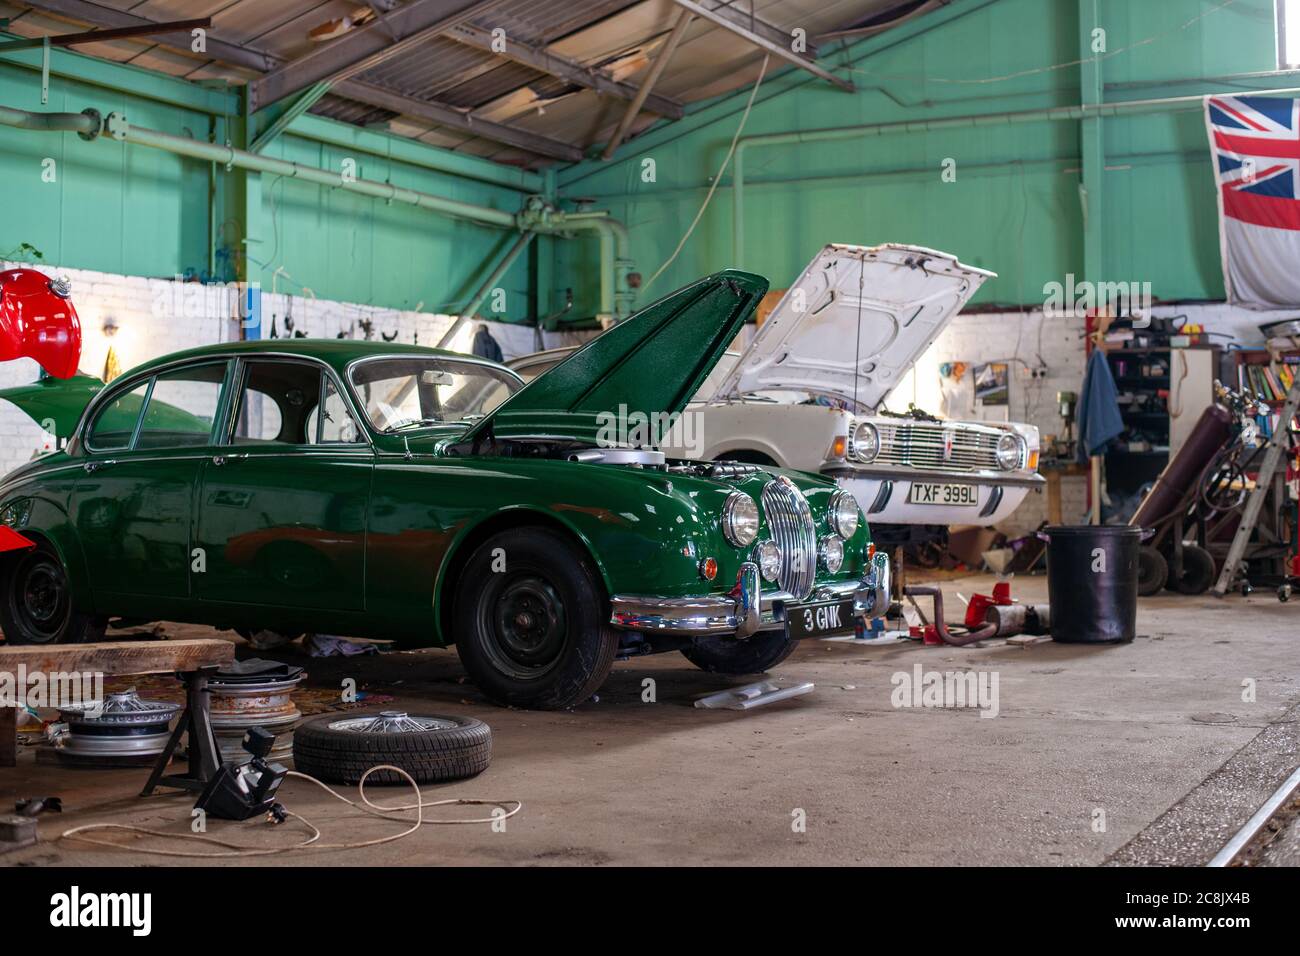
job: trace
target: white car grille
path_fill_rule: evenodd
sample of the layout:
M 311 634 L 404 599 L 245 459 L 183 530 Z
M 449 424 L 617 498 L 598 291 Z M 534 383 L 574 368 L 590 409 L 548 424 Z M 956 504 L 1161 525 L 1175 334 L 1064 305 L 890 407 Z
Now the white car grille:
M 813 589 L 817 558 L 817 547 L 815 526 L 810 507 L 800 491 L 789 478 L 782 476 L 766 484 L 762 493 L 762 506 L 772 538 L 781 549 L 781 563 L 777 581 L 782 589 L 801 600 L 807 597 Z
M 875 422 L 880 433 L 881 449 L 872 463 L 964 471 L 999 470 L 996 451 L 1001 432 L 943 423 L 917 422 L 886 424 Z

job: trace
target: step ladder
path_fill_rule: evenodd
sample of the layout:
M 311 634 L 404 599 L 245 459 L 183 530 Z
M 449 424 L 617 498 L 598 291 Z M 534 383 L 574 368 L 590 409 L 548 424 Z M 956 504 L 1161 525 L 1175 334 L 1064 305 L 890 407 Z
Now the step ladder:
M 1278 427 L 1268 441 L 1268 445 L 1253 489 L 1247 502 L 1243 516 L 1232 541 L 1217 581 L 1212 591 L 1217 597 L 1225 595 L 1237 573 L 1246 549 L 1255 530 L 1261 512 L 1284 452 L 1290 451 L 1291 434 L 1290 427 L 1300 405 L 1300 377 L 1296 378 L 1288 394 L 1280 415 Z

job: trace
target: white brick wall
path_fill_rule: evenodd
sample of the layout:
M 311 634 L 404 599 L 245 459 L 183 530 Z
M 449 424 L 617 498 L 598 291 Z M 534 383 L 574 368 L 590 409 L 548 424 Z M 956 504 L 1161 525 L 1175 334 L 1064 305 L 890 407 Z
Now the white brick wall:
M 80 371 L 100 378 L 111 342 L 123 372 L 149 359 L 195 346 L 238 338 L 238 329 L 228 317 L 234 310 L 223 287 L 41 266 L 35 268 L 48 275 L 68 276 L 72 284 L 72 300 L 82 321 L 83 344 Z M 373 321 L 373 339 L 396 333 L 396 342 L 412 343 L 418 331 L 419 344 L 435 346 L 453 320 L 451 316 L 398 310 L 262 291 L 262 337 L 269 337 L 273 321 L 280 337 L 286 338 L 285 317 L 291 308 L 296 330 L 315 338 L 335 338 L 341 331 L 362 339 L 361 321 Z M 9 403 L 0 401 L 0 475 L 27 461 L 49 444 L 49 438 L 36 423 Z M 536 329 L 500 323 L 488 323 L 507 358 L 537 350 Z M 0 389 L 36 381 L 40 368 L 30 358 L 0 364 Z M 582 342 L 593 333 L 547 333 L 542 334 L 542 348 Z M 477 324 L 466 323 L 451 347 L 468 351 Z M 102 330 L 110 317 L 118 327 L 111 341 Z M 0 263 L 0 270 L 32 266 L 20 263 Z
M 1044 323 L 1041 311 L 960 314 L 917 363 L 886 404 L 899 411 L 911 400 L 931 412 L 940 413 L 939 366 L 945 362 L 979 363 L 1012 359 L 1010 408 L 957 408 L 948 410 L 954 417 L 1031 422 L 1046 435 L 1060 433 L 1062 425 L 1054 398 L 1059 390 L 1079 391 L 1084 369 L 1082 319 L 1051 319 Z M 105 322 L 111 317 L 119 328 L 112 340 L 122 371 L 149 359 L 187 348 L 238 337 L 221 288 L 79 270 L 39 267 L 43 273 L 69 276 L 83 331 L 82 371 L 99 377 L 103 371 L 110 340 L 102 333 Z M 296 329 L 315 337 L 334 337 L 343 330 L 361 338 L 360 322 L 371 319 L 374 339 L 396 332 L 398 341 L 435 345 L 452 320 L 448 317 L 262 291 L 262 334 L 269 337 L 273 320 L 280 337 L 286 337 L 285 316 L 291 307 Z M 1263 344 L 1256 326 L 1287 313 L 1254 313 L 1217 303 L 1155 307 L 1157 316 L 1186 315 L 1213 331 L 1230 333 L 1246 348 Z M 0 474 L 26 461 L 48 444 L 40 427 L 8 403 L 0 402 Z M 583 342 L 594 333 L 544 333 L 539 344 L 534 328 L 488 322 L 507 359 L 533 350 Z M 1045 496 L 1032 494 L 1002 529 L 1014 535 L 1033 530 L 1045 517 Z M 1082 519 L 1086 506 L 1085 481 L 1068 477 L 1063 484 L 1063 513 L 1067 523 Z M 0 388 L 34 382 L 39 370 L 30 358 L 0 364 Z M 452 347 L 468 350 L 475 326 L 470 322 L 458 335 Z M 1037 368 L 1040 354 L 1047 374 L 1031 379 L 1023 363 Z M 21 265 L 0 263 L 0 269 Z

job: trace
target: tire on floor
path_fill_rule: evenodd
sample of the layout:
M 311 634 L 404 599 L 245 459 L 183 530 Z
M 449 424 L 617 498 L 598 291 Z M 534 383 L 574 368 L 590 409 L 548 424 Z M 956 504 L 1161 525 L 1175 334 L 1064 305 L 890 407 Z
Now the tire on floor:
M 436 719 L 446 725 L 422 731 L 386 732 L 358 732 L 339 728 L 339 724 L 368 716 L 335 713 L 307 720 L 295 731 L 293 749 L 295 770 L 325 781 L 352 784 L 358 783 L 367 770 L 378 765 L 389 764 L 403 769 L 420 784 L 463 779 L 477 775 L 488 767 L 492 754 L 492 734 L 488 725 L 474 718 L 443 715 L 414 715 Z M 388 784 L 407 783 L 401 776 L 391 771 L 380 771 L 367 778 L 367 783 Z

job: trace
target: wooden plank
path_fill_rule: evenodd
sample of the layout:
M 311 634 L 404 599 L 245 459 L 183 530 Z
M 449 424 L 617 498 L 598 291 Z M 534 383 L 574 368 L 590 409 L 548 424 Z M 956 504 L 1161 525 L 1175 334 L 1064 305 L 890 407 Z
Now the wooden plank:
M 217 639 L 186 639 L 178 640 L 89 643 L 85 644 L 4 646 L 0 648 L 0 670 L 9 671 L 24 663 L 29 671 L 59 672 L 76 671 L 102 673 L 106 676 L 191 671 L 204 667 L 224 664 L 234 660 L 234 643 Z
M 16 738 L 17 716 L 18 711 L 16 707 L 0 705 L 0 767 L 12 767 L 16 765 Z

